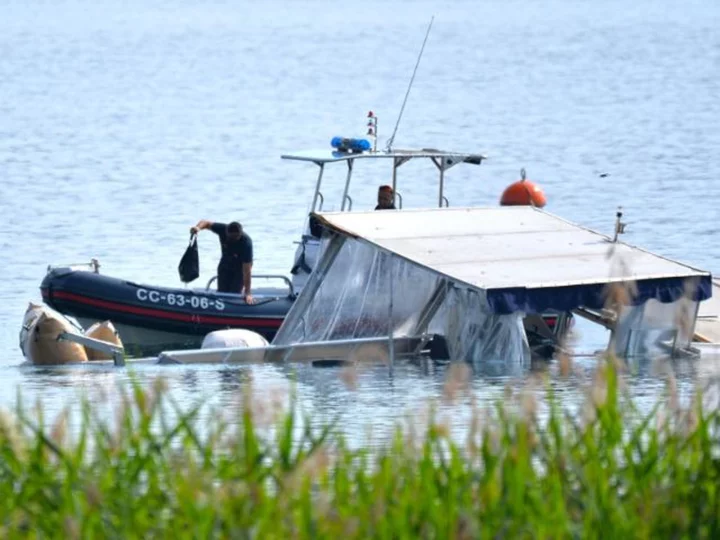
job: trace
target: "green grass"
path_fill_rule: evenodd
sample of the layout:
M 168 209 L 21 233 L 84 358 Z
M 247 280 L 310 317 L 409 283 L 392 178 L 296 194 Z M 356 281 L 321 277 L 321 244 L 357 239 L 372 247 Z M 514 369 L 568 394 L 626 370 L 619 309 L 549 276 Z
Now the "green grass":
M 643 418 L 622 393 L 621 374 L 613 362 L 601 361 L 584 413 L 570 418 L 547 390 L 551 413 L 540 422 L 531 401 L 513 412 L 499 403 L 491 417 L 479 411 L 465 443 L 454 442 L 443 425 L 432 420 L 418 437 L 399 427 L 387 448 L 351 450 L 336 427 L 308 428 L 310 421 L 299 422 L 295 401 L 272 429 L 261 428 L 248 401 L 239 420 L 231 425 L 220 419 L 199 425 L 200 405 L 186 411 L 177 407 L 160 384 L 147 391 L 132 385 L 124 395 L 125 405 L 113 421 L 97 418 L 89 402 L 82 402 L 82 428 L 70 441 L 65 416 L 48 425 L 42 418 L 19 410 L 0 419 L 0 537 L 127 538 L 343 538 L 720 538 L 720 412 L 702 410 L 697 399 L 688 410 L 660 405 Z

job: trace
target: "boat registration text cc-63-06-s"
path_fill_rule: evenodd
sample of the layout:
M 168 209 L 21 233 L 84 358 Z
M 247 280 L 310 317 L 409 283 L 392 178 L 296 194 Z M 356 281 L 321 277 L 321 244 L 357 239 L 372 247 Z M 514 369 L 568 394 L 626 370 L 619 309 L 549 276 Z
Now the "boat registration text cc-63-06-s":
M 162 293 L 158 291 L 139 288 L 135 294 L 138 300 L 152 304 L 164 304 L 181 307 L 189 306 L 195 309 L 215 309 L 221 311 L 225 309 L 225 303 L 222 299 L 212 298 L 201 296 L 191 293 Z

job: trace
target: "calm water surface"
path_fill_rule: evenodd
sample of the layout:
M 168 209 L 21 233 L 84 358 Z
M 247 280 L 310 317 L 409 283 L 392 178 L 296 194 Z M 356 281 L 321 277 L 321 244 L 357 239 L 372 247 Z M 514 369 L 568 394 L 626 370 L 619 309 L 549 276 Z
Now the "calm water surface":
M 720 129 L 720 4 L 714 0 L 564 2 L 367 2 L 354 6 L 330 1 L 245 3 L 169 0 L 162 2 L 0 2 L 0 406 L 13 406 L 18 388 L 27 402 L 40 399 L 49 413 L 128 378 L 128 371 L 95 366 L 78 369 L 23 368 L 17 333 L 28 301 L 39 301 L 38 287 L 48 264 L 83 262 L 97 256 L 105 273 L 137 281 L 179 286 L 176 267 L 186 243 L 188 227 L 201 218 L 241 221 L 254 239 L 258 272 L 288 273 L 316 174 L 314 165 L 281 161 L 281 153 L 327 146 L 332 135 L 363 135 L 367 110 L 378 114 L 381 146 L 391 134 L 430 16 L 437 16 L 394 144 L 488 153 L 491 159 L 480 167 L 455 168 L 448 174 L 446 193 L 452 205 L 496 204 L 503 187 L 518 178 L 521 166 L 545 189 L 551 212 L 609 234 L 617 205 L 622 205 L 629 223 L 625 240 L 702 268 L 719 271 Z M 239 369 L 142 366 L 135 373 L 144 385 L 165 374 L 172 394 L 183 404 L 201 397 L 220 407 L 233 407 L 250 374 L 259 392 L 287 392 L 295 375 L 303 405 L 321 420 L 339 414 L 347 431 L 360 436 L 367 424 L 380 431 L 405 412 L 413 416 L 442 394 L 444 372 L 404 366 L 390 376 L 382 367 L 364 371 L 352 391 L 335 369 L 264 365 Z M 435 170 L 420 161 L 401 168 L 400 185 L 407 206 L 434 199 Z M 472 380 L 476 396 L 483 403 L 501 396 L 506 383 L 521 387 L 528 377 L 489 369 Z M 357 168 L 353 207 L 373 207 L 376 186 L 389 180 L 389 170 L 367 165 Z M 640 365 L 629 382 L 641 403 L 651 403 L 662 391 L 664 382 L 653 367 Z M 697 380 L 715 376 L 710 360 L 700 364 L 672 366 L 686 394 Z M 201 284 L 212 276 L 219 250 L 214 237 L 201 236 Z M 577 351 L 588 354 L 605 345 L 605 332 L 580 324 Z M 568 407 L 580 403 L 579 376 L 555 382 Z M 337 188 L 326 191 L 327 209 L 338 208 L 344 170 L 328 171 Z M 447 409 L 460 427 L 466 421 L 468 402 Z M 583 374 L 591 370 L 595 360 L 583 356 L 575 361 Z

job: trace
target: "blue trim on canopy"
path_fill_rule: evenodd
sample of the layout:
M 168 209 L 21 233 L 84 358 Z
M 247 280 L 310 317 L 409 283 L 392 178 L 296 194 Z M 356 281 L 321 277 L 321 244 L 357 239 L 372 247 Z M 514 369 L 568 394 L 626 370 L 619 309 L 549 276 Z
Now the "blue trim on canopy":
M 487 290 L 487 299 L 492 310 L 497 314 L 508 314 L 519 311 L 527 313 L 541 313 L 548 310 L 569 311 L 576 308 L 601 309 L 607 305 L 607 283 L 578 285 L 531 289 L 523 287 Z M 696 280 L 697 286 L 692 297 L 694 301 L 703 301 L 712 297 L 712 275 L 693 277 L 676 277 L 641 280 L 633 283 L 637 293 L 632 300 L 632 305 L 639 305 L 651 299 L 664 303 L 674 302 L 685 295 L 686 286 Z

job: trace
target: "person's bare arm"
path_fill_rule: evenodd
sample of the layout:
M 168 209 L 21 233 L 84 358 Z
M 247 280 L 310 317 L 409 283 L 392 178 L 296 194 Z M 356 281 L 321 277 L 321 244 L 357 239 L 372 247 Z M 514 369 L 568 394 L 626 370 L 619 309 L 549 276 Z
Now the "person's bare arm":
M 213 224 L 213 222 L 208 220 L 201 220 L 193 227 L 191 227 L 191 233 L 195 234 L 201 230 L 205 229 L 209 229 Z
M 248 304 L 252 304 L 253 300 L 251 292 L 251 279 L 252 263 L 243 263 L 242 266 L 243 277 L 244 291 L 245 300 Z

